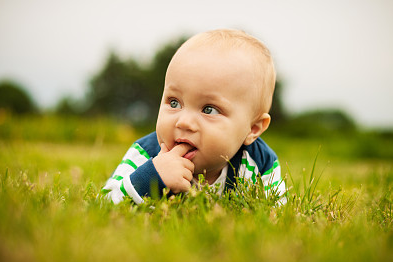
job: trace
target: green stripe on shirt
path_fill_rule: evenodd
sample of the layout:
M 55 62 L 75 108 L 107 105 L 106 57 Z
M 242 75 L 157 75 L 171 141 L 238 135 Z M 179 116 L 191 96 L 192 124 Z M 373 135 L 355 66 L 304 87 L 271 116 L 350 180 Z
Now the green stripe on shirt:
M 114 179 L 120 181 L 124 178 L 123 177 L 116 175 L 112 177 Z
M 262 176 L 268 175 L 272 174 L 273 170 L 277 167 L 279 166 L 279 161 L 277 160 L 275 161 L 274 161 L 273 165 L 269 170 L 265 171 L 263 175 Z
M 141 148 L 139 144 L 135 143 L 130 147 L 136 149 L 139 153 L 147 159 L 150 159 L 150 157 L 146 151 L 142 148 Z M 127 164 L 134 168 L 136 170 L 138 167 L 133 161 L 129 159 L 125 159 L 120 162 L 120 164 Z M 117 180 L 119 180 L 118 178 Z
M 146 151 L 141 147 L 140 146 L 139 144 L 135 143 L 131 146 L 131 148 L 135 148 L 140 154 L 144 156 L 148 159 L 150 159 L 150 157 Z
M 265 192 L 266 191 L 272 188 L 273 187 L 278 185 L 280 181 L 277 181 L 264 187 Z
M 124 159 L 126 160 L 122 160 L 120 164 L 127 164 L 131 166 L 135 169 L 137 169 L 137 165 L 129 159 Z
M 123 193 L 125 196 L 129 196 L 124 187 L 123 180 L 120 187 L 120 189 Z
M 106 189 L 102 188 L 104 189 L 101 189 L 101 193 L 106 194 L 112 191 L 107 189 Z
M 255 166 L 251 166 L 247 160 L 248 159 L 244 158 L 241 160 L 241 164 L 243 164 L 247 167 L 245 168 L 250 171 L 251 173 L 252 171 L 252 176 L 251 178 L 254 184 L 256 181 L 256 175 L 254 171 L 255 171 Z

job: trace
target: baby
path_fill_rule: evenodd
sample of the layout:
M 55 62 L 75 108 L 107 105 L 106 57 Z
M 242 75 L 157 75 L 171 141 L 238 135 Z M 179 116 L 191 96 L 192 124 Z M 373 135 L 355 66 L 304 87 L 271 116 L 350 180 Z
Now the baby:
M 142 197 L 151 195 L 151 184 L 157 185 L 160 193 L 165 187 L 175 194 L 188 191 L 193 183 L 197 181 L 199 174 L 203 174 L 207 183 L 211 185 L 218 184 L 219 192 L 233 188 L 236 176 L 255 183 L 257 175 L 261 175 L 267 194 L 274 186 L 279 195 L 284 195 L 285 185 L 282 180 L 279 162 L 276 155 L 259 136 L 268 128 L 271 119 L 268 113 L 271 105 L 276 76 L 272 58 L 267 48 L 258 40 L 242 31 L 234 30 L 214 30 L 195 35 L 183 44 L 174 55 L 167 69 L 163 94 L 156 126 L 156 131 L 136 141 L 130 148 L 119 165 L 102 190 L 116 205 L 129 195 L 137 204 L 144 202 Z M 228 158 L 233 167 L 228 168 Z

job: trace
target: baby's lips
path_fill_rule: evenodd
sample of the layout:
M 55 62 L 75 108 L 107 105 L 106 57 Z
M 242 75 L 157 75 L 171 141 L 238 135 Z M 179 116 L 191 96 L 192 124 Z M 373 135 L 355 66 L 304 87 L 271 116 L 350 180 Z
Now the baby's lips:
M 196 147 L 190 140 L 186 139 L 176 139 L 175 141 L 175 145 L 183 144 L 187 144 L 191 146 L 192 148 L 196 148 Z

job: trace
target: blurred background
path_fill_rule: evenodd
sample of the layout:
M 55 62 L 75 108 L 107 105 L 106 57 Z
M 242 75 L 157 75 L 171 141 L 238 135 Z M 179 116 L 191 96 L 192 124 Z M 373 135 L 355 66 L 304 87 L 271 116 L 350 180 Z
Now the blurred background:
M 393 35 L 391 31 L 393 23 L 393 2 L 388 0 L 356 0 L 319 2 L 310 0 L 288 1 L 270 1 L 252 0 L 234 1 L 222 0 L 182 1 L 178 0 L 154 1 L 115 0 L 111 1 L 89 0 L 72 1 L 49 0 L 0 0 L 0 124 L 2 137 L 12 136 L 12 130 L 6 131 L 5 122 L 9 116 L 20 117 L 24 115 L 41 119 L 50 116 L 85 117 L 89 119 L 96 117 L 107 117 L 123 123 L 130 127 L 146 130 L 154 129 L 166 68 L 174 52 L 189 36 L 202 31 L 220 28 L 234 28 L 243 30 L 257 37 L 269 47 L 275 60 L 278 77 L 272 111 L 272 128 L 298 136 L 306 136 L 314 134 L 352 132 L 356 130 L 375 130 L 390 134 L 393 126 Z
M 291 261 L 337 260 L 388 261 L 392 257 L 393 189 L 393 0 L 334 0 L 326 1 L 304 0 L 202 0 L 196 1 L 174 0 L 0 0 L 0 261 L 100 261 L 120 258 L 134 261 L 151 259 L 152 246 L 159 261 L 176 261 L 175 252 L 181 260 L 236 260 L 257 260 L 265 257 Z M 233 28 L 243 30 L 258 38 L 268 46 L 274 58 L 278 76 L 271 115 L 272 123 L 262 137 L 279 156 L 282 174 L 296 203 L 277 213 L 264 208 L 254 211 L 244 200 L 245 207 L 238 206 L 230 212 L 231 205 L 216 205 L 184 201 L 187 211 L 174 202 L 169 206 L 163 202 L 154 210 L 122 205 L 115 207 L 101 204 L 97 195 L 132 143 L 145 134 L 154 130 L 167 66 L 176 49 L 191 35 L 216 28 Z M 135 241 L 135 235 L 142 236 L 141 241 Z M 351 203 L 357 201 L 352 212 Z

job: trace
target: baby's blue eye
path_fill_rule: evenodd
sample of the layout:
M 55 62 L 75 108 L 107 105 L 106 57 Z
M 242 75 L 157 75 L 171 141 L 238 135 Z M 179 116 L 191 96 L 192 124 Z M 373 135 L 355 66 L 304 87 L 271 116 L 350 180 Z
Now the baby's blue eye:
M 180 105 L 180 104 L 177 100 L 173 99 L 170 101 L 170 104 L 171 108 L 181 108 Z
M 202 112 L 205 114 L 219 114 L 218 110 L 214 108 L 211 106 L 207 106 L 203 108 Z

